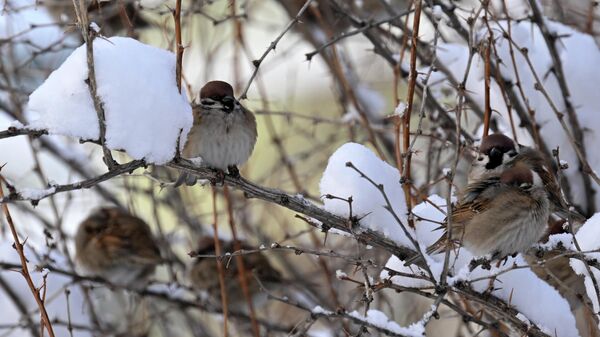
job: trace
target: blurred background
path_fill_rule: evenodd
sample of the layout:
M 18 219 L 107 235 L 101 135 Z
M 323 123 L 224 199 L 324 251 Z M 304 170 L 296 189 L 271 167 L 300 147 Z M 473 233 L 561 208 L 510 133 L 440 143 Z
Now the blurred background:
M 561 173 L 563 191 L 575 208 L 589 218 L 598 208 L 597 186 L 587 173 L 600 172 L 600 154 L 595 148 L 600 120 L 596 111 L 600 101 L 596 86 L 599 60 L 597 2 L 585 0 L 535 2 L 555 42 L 556 55 L 549 50 L 531 2 L 515 0 L 473 1 L 419 1 L 420 21 L 417 37 L 413 39 L 416 3 L 409 0 L 315 0 L 296 18 L 306 2 L 301 0 L 182 0 L 183 87 L 191 101 L 198 98 L 199 89 L 209 80 L 229 81 L 239 97 L 249 84 L 247 98 L 240 101 L 257 115 L 259 138 L 251 159 L 241 169 L 242 176 L 257 184 L 304 196 L 309 201 L 321 204 L 319 182 L 331 154 L 346 141 L 365 144 L 392 167 L 399 166 L 396 137 L 409 129 L 412 161 L 409 170 L 411 205 L 417 205 L 435 193 L 445 197 L 449 192 L 446 175 L 457 159 L 453 191 L 463 188 L 472 154 L 483 134 L 485 114 L 491 111 L 490 132 L 504 132 L 519 143 L 539 147 L 557 169 L 557 158 L 570 167 Z M 262 253 L 287 286 L 272 290 L 314 308 L 317 304 L 329 310 L 362 310 L 367 303 L 404 327 L 419 320 L 433 303 L 425 297 L 386 288 L 373 293 L 364 290 L 364 284 L 377 283 L 391 252 L 340 235 L 323 233 L 280 206 L 245 197 L 242 192 L 231 190 L 228 196 L 208 185 L 174 188 L 168 184 L 179 176 L 174 169 L 150 166 L 86 189 L 56 194 L 35 203 L 13 201 L 8 205 L 27 248 L 31 266 L 47 265 L 75 273 L 73 236 L 78 226 L 95 208 L 111 205 L 123 207 L 149 224 L 168 263 L 159 267 L 152 278 L 151 291 L 165 291 L 173 299 L 126 294 L 116 296 L 110 287 L 50 271 L 32 273 L 35 283 L 47 285 L 46 303 L 59 336 L 223 336 L 222 305 L 195 288 L 188 276 L 195 260 L 187 254 L 197 249 L 203 237 L 212 235 L 216 217 L 221 239 L 232 240 L 229 222 L 233 220 L 248 249 L 267 248 Z M 3 0 L 0 22 L 0 131 L 28 121 L 27 97 L 83 42 L 71 0 Z M 106 171 L 99 146 L 62 136 L 0 138 L 1 175 L 19 191 L 75 182 L 100 175 Z M 156 47 L 175 51 L 174 1 L 84 1 L 91 21 L 98 23 L 100 37 L 127 36 Z M 40 335 L 38 308 L 12 263 L 19 263 L 8 227 L 3 217 L 0 224 L 0 336 Z M 255 304 L 262 335 L 365 336 L 364 327 L 347 320 L 318 319 L 292 305 L 270 300 Z M 447 307 L 427 327 L 427 336 L 496 336 L 462 319 Z M 230 317 L 231 335 L 253 336 L 244 301 L 229 306 L 241 317 Z M 282 34 L 281 39 L 263 60 L 252 82 L 255 63 Z M 302 249 L 338 253 L 341 257 L 304 254 Z M 414 84 L 409 84 L 412 54 L 418 75 Z M 113 151 L 118 162 L 127 162 L 127 154 Z M 583 148 L 583 155 L 576 155 L 573 143 Z M 275 242 L 291 249 L 270 249 Z M 595 335 L 588 330 L 580 329 L 580 335 Z M 385 335 L 370 328 L 370 335 Z M 559 147 L 560 159 L 551 154 Z

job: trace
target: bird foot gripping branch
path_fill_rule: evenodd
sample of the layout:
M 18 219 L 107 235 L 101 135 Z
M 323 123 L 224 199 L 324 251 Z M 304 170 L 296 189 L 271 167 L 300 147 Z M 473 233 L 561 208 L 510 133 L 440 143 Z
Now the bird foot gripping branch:
M 226 177 L 225 170 L 228 176 L 236 179 L 240 177 L 237 166 L 246 162 L 252 153 L 257 140 L 257 128 L 255 116 L 234 98 L 233 88 L 228 83 L 221 81 L 210 81 L 200 90 L 200 104 L 193 105 L 193 115 L 194 121 L 182 153 L 183 158 L 202 158 L 203 164 L 216 170 L 216 177 L 210 180 L 212 185 L 222 185 Z M 186 184 L 190 182 L 188 177 L 180 178 L 179 187 L 185 180 Z

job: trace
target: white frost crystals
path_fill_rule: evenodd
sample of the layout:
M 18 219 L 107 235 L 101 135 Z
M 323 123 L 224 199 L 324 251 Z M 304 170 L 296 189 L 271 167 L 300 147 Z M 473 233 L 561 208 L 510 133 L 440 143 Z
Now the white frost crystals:
M 192 122 L 191 107 L 185 94 L 178 91 L 175 78 L 175 55 L 167 51 L 143 44 L 131 38 L 114 37 L 109 39 L 95 38 L 94 45 L 95 71 L 99 97 L 103 101 L 106 118 L 106 146 L 114 150 L 123 150 L 135 159 L 144 159 L 150 163 L 163 164 L 174 158 L 178 138 L 181 132 L 180 146 L 184 144 Z M 28 106 L 29 128 L 47 130 L 52 134 L 64 135 L 84 139 L 99 139 L 98 119 L 86 81 L 88 77 L 86 49 L 85 45 L 75 50 L 59 68 L 53 72 L 43 84 L 31 94 Z

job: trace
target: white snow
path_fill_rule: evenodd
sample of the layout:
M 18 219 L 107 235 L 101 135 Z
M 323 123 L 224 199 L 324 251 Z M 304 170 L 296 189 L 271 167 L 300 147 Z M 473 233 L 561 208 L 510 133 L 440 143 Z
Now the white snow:
M 349 123 L 356 122 L 360 121 L 360 115 L 358 111 L 354 106 L 350 106 L 347 111 L 341 118 L 341 122 L 345 123 Z
M 317 314 L 331 315 L 333 313 L 330 311 L 325 309 L 318 305 L 312 309 L 312 313 Z
M 439 21 L 443 16 L 443 11 L 441 7 L 442 6 L 436 5 L 435 4 L 432 8 L 432 14 L 435 19 Z
M 559 234 L 554 234 L 549 237 L 547 242 L 542 244 L 538 244 L 537 247 L 542 249 L 549 250 L 556 248 L 560 246 L 564 247 L 566 249 L 571 250 L 575 250 L 572 235 L 568 233 L 561 233 Z
M 56 191 L 56 187 L 52 185 L 52 187 L 45 189 L 24 188 L 20 190 L 18 192 L 22 197 L 26 199 L 37 200 L 41 199 L 49 195 L 54 193 Z
M 509 258 L 505 264 L 496 267 L 496 262 L 493 261 L 491 270 L 484 270 L 479 267 L 469 273 L 469 263 L 472 257 L 465 248 L 462 248 L 456 262 L 456 276 L 448 281 L 451 285 L 460 280 L 471 281 L 484 277 L 486 278 L 470 283 L 476 292 L 485 292 L 489 286 L 490 275 L 498 275 L 494 284 L 495 290 L 491 293 L 503 300 L 521 313 L 521 320 L 525 317 L 545 332 L 551 335 L 570 337 L 571 336 L 579 336 L 575 323 L 575 319 L 566 300 L 552 287 L 540 279 L 528 268 L 519 268 L 500 274 L 500 272 L 512 268 L 514 263 L 520 266 L 528 265 L 520 254 L 515 258 Z
M 424 279 L 402 276 L 398 275 L 390 276 L 390 271 L 383 269 L 379 277 L 383 280 L 389 279 L 394 284 L 401 286 L 416 288 L 428 287 L 432 286 L 432 283 Z M 404 265 L 405 261 L 401 260 L 393 254 L 387 262 L 385 266 L 393 271 L 411 274 L 415 275 L 419 275 L 428 276 L 425 271 L 419 267 L 414 265 L 408 266 Z
M 597 213 L 585 222 L 576 235 L 577 240 L 582 251 L 597 250 L 600 246 L 600 213 Z M 570 259 L 571 266 L 577 274 L 585 276 L 585 283 L 588 296 L 592 302 L 595 313 L 599 311 L 600 306 L 598 302 L 598 295 L 594 289 L 593 282 L 583 262 L 577 259 Z M 592 259 L 600 260 L 600 253 L 585 253 L 586 257 Z M 591 269 L 596 280 L 600 280 L 600 271 L 597 269 L 592 267 Z
M 99 33 L 101 29 L 99 25 L 95 22 L 91 22 L 89 27 L 90 27 L 94 32 Z
M 417 240 L 431 270 L 435 278 L 439 281 L 439 276 L 443 269 L 443 263 L 432 258 L 426 255 L 425 249 L 436 241 L 442 235 L 443 231 L 438 229 L 445 218 L 445 213 L 441 212 L 446 210 L 446 200 L 437 195 L 432 195 L 428 197 L 430 202 L 423 202 L 417 205 L 413 208 L 413 212 L 417 218 L 415 223 Z M 405 261 L 399 259 L 395 256 L 391 256 L 385 266 L 394 271 L 417 275 L 426 275 L 425 270 L 415 265 L 407 266 L 404 265 Z M 428 287 L 432 285 L 429 281 L 417 278 L 395 275 L 390 279 L 392 283 L 402 286 L 419 288 L 422 287 Z M 381 271 L 380 278 L 385 279 L 390 278 L 390 274 L 386 269 Z
M 341 270 L 337 269 L 339 270 L 336 270 L 336 278 L 340 280 L 347 278 L 349 276 L 346 273 Z
M 180 146 L 183 146 L 192 123 L 191 107 L 187 100 L 185 93 L 179 93 L 175 81 L 175 56 L 170 52 L 150 46 L 129 38 L 114 37 L 107 40 L 100 38 L 95 39 L 94 46 L 95 68 L 99 95 L 104 105 L 107 126 L 106 141 L 108 147 L 115 150 L 122 149 L 135 159 L 144 159 L 151 163 L 163 164 L 173 158 L 178 138 L 181 132 Z M 38 116 L 30 122 L 29 127 L 39 129 L 46 129 L 51 133 L 86 139 L 99 139 L 98 119 L 88 87 L 85 82 L 88 72 L 85 46 L 80 46 L 67 59 L 30 97 L 28 108 L 29 112 Z
M 362 145 L 354 143 L 347 143 L 338 148 L 330 158 L 320 183 L 320 192 L 323 197 L 328 194 L 344 199 L 353 198 L 352 205 L 352 215 L 359 217 L 361 226 L 381 233 L 398 244 L 407 247 L 414 248 L 402 231 L 400 225 L 384 207 L 386 203 L 379 190 L 352 168 L 345 165 L 349 161 L 358 169 L 377 184 L 383 184 L 388 198 L 396 214 L 404 226 L 408 227 L 406 215 L 407 211 L 403 191 L 399 182 L 400 176 L 397 169 L 382 161 L 370 150 Z M 325 209 L 338 215 L 346 217 L 350 215 L 349 203 L 343 200 L 322 198 Z
M 16 120 L 12 121 L 9 125 L 9 127 L 19 129 L 23 128 L 24 126 L 20 121 Z
M 381 311 L 374 309 L 370 309 L 365 316 L 356 311 L 350 312 L 349 315 L 363 321 L 367 321 L 371 324 L 380 328 L 386 329 L 395 333 L 407 336 L 418 336 L 420 337 L 425 335 L 425 329 L 423 325 L 419 323 L 412 324 L 408 327 L 402 327 L 397 323 L 389 319 L 386 314 Z
M 403 117 L 405 113 L 407 108 L 407 104 L 405 102 L 401 101 L 400 101 L 398 105 L 396 107 L 393 115 L 401 118 Z

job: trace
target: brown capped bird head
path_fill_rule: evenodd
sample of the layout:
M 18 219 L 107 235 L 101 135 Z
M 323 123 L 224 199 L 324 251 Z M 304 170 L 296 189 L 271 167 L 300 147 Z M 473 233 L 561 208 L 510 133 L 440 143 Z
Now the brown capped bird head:
M 222 108 L 225 112 L 229 112 L 233 111 L 236 101 L 234 97 L 233 88 L 229 83 L 222 81 L 210 81 L 201 88 L 200 93 L 200 100 L 202 105 L 211 108 Z

